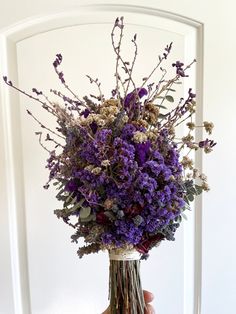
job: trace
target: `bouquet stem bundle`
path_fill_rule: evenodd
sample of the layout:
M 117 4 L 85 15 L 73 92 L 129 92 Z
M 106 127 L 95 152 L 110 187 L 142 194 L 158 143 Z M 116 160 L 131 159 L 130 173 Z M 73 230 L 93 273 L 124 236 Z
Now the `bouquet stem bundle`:
M 128 260 L 114 260 L 110 258 L 109 284 L 110 314 L 144 314 L 145 308 L 145 304 L 141 282 L 140 277 L 140 259 Z

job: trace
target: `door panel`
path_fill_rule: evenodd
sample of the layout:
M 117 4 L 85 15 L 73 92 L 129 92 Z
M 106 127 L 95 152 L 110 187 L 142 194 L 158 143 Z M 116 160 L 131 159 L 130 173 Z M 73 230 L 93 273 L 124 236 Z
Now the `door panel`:
M 29 273 L 32 312 L 37 314 L 44 313 L 74 313 L 76 308 L 80 313 L 99 313 L 106 307 L 107 301 L 108 277 L 108 263 L 106 253 L 87 257 L 79 260 L 76 254 L 76 246 L 70 243 L 70 236 L 73 232 L 53 215 L 53 209 L 61 207 L 55 200 L 55 191 L 46 191 L 41 188 L 47 180 L 47 171 L 44 167 L 47 153 L 43 152 L 34 133 L 41 128 L 24 112 L 26 107 L 36 115 L 43 123 L 51 127 L 56 124 L 38 105 L 21 96 L 20 101 L 24 174 L 25 207 L 26 219 L 26 230 L 28 249 Z M 51 64 L 56 53 L 60 52 L 65 57 L 61 67 L 68 83 L 77 94 L 82 95 L 97 92 L 85 76 L 99 77 L 105 94 L 108 98 L 115 83 L 114 76 L 115 57 L 111 47 L 110 34 L 112 24 L 94 24 L 55 30 L 26 39 L 17 44 L 17 53 L 19 80 L 19 85 L 25 90 L 29 89 L 29 82 L 41 90 L 49 92 L 49 88 L 62 89 Z M 184 276 L 183 264 L 184 252 L 183 227 L 178 231 L 176 243 L 163 243 L 152 255 L 149 261 L 143 263 L 143 280 L 145 286 L 155 286 L 159 291 L 159 306 L 161 312 L 183 314 Z M 168 63 L 170 65 L 178 59 L 184 59 L 184 35 L 149 27 L 128 24 L 125 33 L 124 52 L 128 58 L 132 54 L 132 47 L 130 41 L 134 33 L 138 33 L 139 49 L 135 80 L 141 82 L 143 77 L 151 71 L 157 61 L 157 53 L 162 51 L 166 44 L 173 41 L 174 45 L 173 53 Z M 175 298 L 173 303 L 167 302 L 170 294 Z M 158 42 L 152 42 L 152 38 L 158 38 Z M 172 258 L 175 258 L 175 266 L 172 265 Z M 57 101 L 56 97 L 49 96 Z

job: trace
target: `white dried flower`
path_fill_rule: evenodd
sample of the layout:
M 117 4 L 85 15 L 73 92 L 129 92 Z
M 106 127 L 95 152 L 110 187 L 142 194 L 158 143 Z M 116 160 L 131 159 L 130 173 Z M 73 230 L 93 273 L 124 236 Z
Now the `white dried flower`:
M 102 119 L 100 119 L 96 121 L 98 125 L 98 126 L 102 127 L 105 126 L 106 122 Z
M 92 169 L 91 173 L 96 174 L 94 175 L 98 175 L 101 171 L 102 169 L 100 167 L 96 167 Z
M 198 178 L 200 174 L 198 169 L 194 168 L 193 171 L 193 177 L 194 179 Z
M 110 161 L 108 160 L 103 160 L 101 163 L 102 166 L 106 166 L 105 167 L 110 165 Z
M 192 142 L 190 141 L 194 140 L 194 138 L 190 133 L 186 136 L 182 137 L 182 142 L 186 144 L 187 143 Z
M 95 167 L 93 165 L 89 165 L 84 168 L 84 169 L 89 171 L 93 171 L 91 170 Z
M 144 133 L 140 131 L 135 131 L 137 132 L 134 132 L 133 138 L 134 142 L 139 143 L 143 143 L 147 141 L 147 135 Z
M 203 181 L 207 181 L 207 176 L 206 175 L 202 173 L 203 174 L 200 174 L 199 178 Z
M 113 122 L 116 118 L 114 115 L 110 115 L 105 118 L 106 124 L 109 124 Z
M 172 174 L 169 178 L 170 181 L 175 181 L 175 176 L 173 175 Z
M 127 115 L 124 115 L 121 120 L 122 120 L 122 123 L 127 123 L 129 119 Z

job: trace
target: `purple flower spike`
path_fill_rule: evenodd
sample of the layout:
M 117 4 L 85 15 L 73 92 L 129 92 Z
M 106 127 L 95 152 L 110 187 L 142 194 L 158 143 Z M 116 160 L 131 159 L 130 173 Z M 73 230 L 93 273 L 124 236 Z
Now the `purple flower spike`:
M 56 69 L 58 65 L 59 66 L 61 64 L 62 60 L 62 55 L 60 54 L 56 54 L 56 58 L 54 62 L 53 61 L 53 65 Z
M 199 143 L 199 147 L 202 148 L 209 147 L 211 148 L 215 146 L 217 144 L 212 140 L 207 139 L 203 141 L 200 141 Z
M 147 95 L 148 93 L 146 89 L 144 88 L 140 88 L 142 89 L 138 89 L 138 94 L 141 99 L 142 97 Z
M 176 67 L 176 74 L 182 77 L 187 77 L 189 76 L 185 74 L 185 69 L 183 67 L 184 65 L 185 64 L 179 61 L 176 61 L 176 63 L 173 63 L 172 66 L 175 67 Z

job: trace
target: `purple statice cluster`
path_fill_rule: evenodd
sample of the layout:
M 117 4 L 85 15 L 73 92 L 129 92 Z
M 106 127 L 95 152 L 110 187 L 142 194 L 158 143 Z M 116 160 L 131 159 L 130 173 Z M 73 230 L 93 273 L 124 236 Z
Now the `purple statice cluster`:
M 113 246 L 132 245 L 143 253 L 147 253 L 151 245 L 158 239 L 165 239 L 174 240 L 174 228 L 170 229 L 170 226 L 177 227 L 182 211 L 185 206 L 182 178 L 183 167 L 181 163 L 177 145 L 170 140 L 168 130 L 163 128 L 154 141 L 149 139 L 142 143 L 135 142 L 135 133 L 139 132 L 144 134 L 148 131 L 143 127 L 131 122 L 124 124 L 115 137 L 111 128 L 101 128 L 96 131 L 92 138 L 88 138 L 85 132 L 79 133 L 77 127 L 71 128 L 63 151 L 59 159 L 54 153 L 48 160 L 48 168 L 52 167 L 49 177 L 63 183 L 57 199 L 65 201 L 65 209 L 56 212 L 58 216 L 63 218 L 68 222 L 71 215 L 77 216 L 80 223 L 92 228 L 95 224 L 100 226 L 100 233 L 96 241 L 103 246 Z M 80 218 L 81 208 L 90 208 L 84 218 Z M 51 167 L 53 159 L 56 166 Z M 72 202 L 68 201 L 68 192 Z M 150 242 L 148 247 L 147 240 Z
M 215 145 L 214 141 L 207 138 L 196 142 L 194 131 L 196 127 L 202 127 L 210 135 L 214 124 L 205 120 L 202 125 L 196 125 L 193 118 L 196 108 L 195 95 L 190 88 L 186 99 L 180 98 L 175 108 L 168 111 L 164 103 L 173 102 L 174 84 L 179 84 L 183 78 L 188 76 L 187 71 L 194 62 L 186 66 L 178 60 L 171 65 L 176 68 L 175 76 L 168 80 L 164 78 L 167 72 L 161 66 L 171 52 L 172 44 L 166 46 L 153 71 L 136 87 L 132 75 L 137 53 L 136 36 L 131 40 L 135 47 L 135 52 L 132 62 L 125 61 L 120 53 L 124 27 L 122 18 L 116 20 L 111 34 L 112 44 L 116 57 L 116 85 L 110 97 L 104 98 L 99 81 L 88 76 L 91 83 L 98 87 L 98 95 L 85 96 L 81 99 L 70 89 L 60 68 L 63 59 L 61 54 L 57 54 L 53 66 L 60 81 L 72 97 L 55 90 L 50 91 L 63 100 L 63 106 L 49 101 L 47 96 L 33 87 L 34 96 L 19 89 L 4 77 L 4 81 L 10 86 L 39 102 L 46 111 L 56 117 L 58 125 L 54 131 L 42 124 L 28 109 L 28 114 L 36 120 L 47 133 L 43 142 L 43 132 L 37 132 L 39 142 L 49 153 L 46 167 L 49 171 L 49 180 L 44 187 L 48 188 L 52 181 L 57 190 L 56 198 L 62 202 L 62 209 L 55 210 L 55 215 L 74 228 L 75 232 L 72 236 L 72 241 L 77 242 L 79 238 L 84 238 L 85 245 L 78 250 L 79 257 L 104 249 L 132 247 L 145 255 L 162 240 L 174 240 L 175 233 L 180 224 L 184 212 L 194 198 L 204 190 L 209 190 L 205 175 L 198 171 L 189 157 L 189 152 L 201 149 L 208 154 Z M 180 139 L 175 136 L 176 129 L 181 123 L 185 123 L 188 129 L 187 134 Z M 160 80 L 156 83 L 149 83 L 152 76 L 159 68 L 161 72 Z M 54 149 L 46 149 L 47 141 L 54 145 Z M 118 43 L 114 41 L 118 33 Z M 124 70 L 123 78 L 119 73 Z

